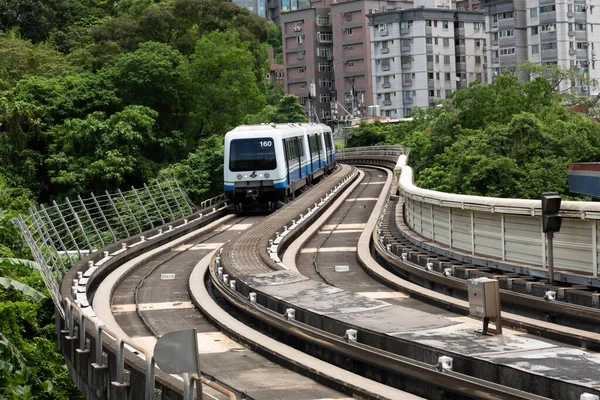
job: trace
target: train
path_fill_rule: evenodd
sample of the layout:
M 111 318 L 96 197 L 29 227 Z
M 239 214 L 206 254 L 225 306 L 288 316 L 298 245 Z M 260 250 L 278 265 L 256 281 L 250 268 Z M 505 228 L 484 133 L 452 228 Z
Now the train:
M 224 161 L 224 191 L 232 210 L 241 211 L 255 208 L 272 210 L 280 207 L 299 190 L 311 185 L 314 181 L 334 168 L 336 161 L 335 149 L 331 127 L 323 124 L 309 123 L 287 123 L 283 124 L 242 125 L 225 134 Z

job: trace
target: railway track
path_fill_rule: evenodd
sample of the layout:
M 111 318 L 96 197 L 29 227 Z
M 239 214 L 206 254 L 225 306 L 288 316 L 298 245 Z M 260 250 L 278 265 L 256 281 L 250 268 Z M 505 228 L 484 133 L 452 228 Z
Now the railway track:
M 388 303 L 422 312 L 436 312 L 441 318 L 461 318 L 451 311 L 441 311 L 392 289 L 364 271 L 357 250 L 381 195 L 387 196 L 388 185 L 381 182 L 389 173 L 377 168 L 363 168 L 362 181 L 355 182 L 353 191 L 331 215 L 324 215 L 326 206 L 336 199 L 324 200 L 324 196 L 333 194 L 330 189 L 309 191 L 294 202 L 269 218 L 253 217 L 236 217 L 228 223 L 231 227 L 202 235 L 192 241 L 177 244 L 142 266 L 118 279 L 118 285 L 113 291 L 111 313 L 114 319 L 128 336 L 151 346 L 157 336 L 169 331 L 194 327 L 215 341 L 227 341 L 212 324 L 217 324 L 232 337 L 239 337 L 244 344 L 273 359 L 277 358 L 268 347 L 242 335 L 200 306 L 202 314 L 192 306 L 199 301 L 191 286 L 204 286 L 204 279 L 210 280 L 208 294 L 212 290 L 233 309 L 236 317 L 289 345 L 320 357 L 338 366 L 379 380 L 386 385 L 433 398 L 541 399 L 546 391 L 531 393 L 467 373 L 463 364 L 452 370 L 430 358 L 426 361 L 403 355 L 390 341 L 385 347 L 363 338 L 359 329 L 359 341 L 346 331 L 332 330 L 316 322 L 319 313 L 288 301 L 285 296 L 279 297 L 259 283 L 273 278 L 281 288 L 290 277 L 300 282 L 300 277 L 287 271 L 284 267 L 296 268 L 303 275 L 320 280 L 322 286 L 312 288 L 327 291 L 331 286 L 366 297 L 365 304 L 377 304 L 382 298 Z M 233 373 L 224 378 L 217 373 L 205 376 L 206 383 L 214 382 L 214 398 L 282 398 L 283 392 L 252 393 L 238 384 L 242 371 L 235 378 Z M 346 394 L 374 398 L 397 398 L 397 393 L 385 388 L 345 382 L 324 374 L 321 379 Z M 312 238 L 306 237 L 294 265 L 282 264 L 278 257 L 286 247 L 297 248 L 292 241 L 311 229 L 311 223 L 326 217 L 330 220 Z M 384 237 L 397 239 L 396 243 L 375 242 L 389 257 L 396 256 L 388 244 L 402 244 L 400 238 L 393 236 L 392 211 L 395 204 L 389 204 L 381 228 Z M 206 371 L 217 371 L 223 361 L 212 352 L 205 355 Z M 243 364 L 234 355 L 249 350 L 229 341 L 231 347 L 226 352 L 232 364 Z M 340 398 L 345 395 L 320 387 L 323 396 L 329 391 L 328 398 Z M 303 369 L 289 357 L 284 363 L 296 371 Z M 199 271 L 200 259 L 206 261 L 206 269 Z M 349 268 L 344 272 L 336 272 L 336 266 Z M 216 249 L 222 246 L 224 250 L 220 257 Z M 255 301 L 251 300 L 250 291 L 256 294 Z M 242 224 L 246 228 L 228 229 Z M 272 379 L 274 372 L 269 371 L 266 375 Z M 429 386 L 428 391 L 422 391 L 422 385 Z M 313 216 L 303 220 L 307 212 Z M 221 369 L 230 372 L 230 365 Z M 291 307 L 296 313 L 287 313 Z M 223 279 L 226 272 L 230 279 Z

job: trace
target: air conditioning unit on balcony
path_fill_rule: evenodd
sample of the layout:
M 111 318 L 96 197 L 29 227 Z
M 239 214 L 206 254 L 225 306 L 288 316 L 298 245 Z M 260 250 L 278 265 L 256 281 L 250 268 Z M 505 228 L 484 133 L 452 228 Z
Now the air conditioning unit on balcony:
M 301 27 L 297 26 L 293 28 L 294 32 L 298 32 L 301 31 Z
M 484 63 L 483 66 L 485 68 L 487 68 L 488 64 L 486 63 Z
M 330 61 L 332 61 L 332 56 L 327 56 L 327 60 Z
M 588 90 L 588 86 L 586 85 L 582 85 L 582 88 L 581 86 L 582 91 L 587 92 Z
M 487 51 L 487 46 L 484 46 L 483 49 L 483 51 Z

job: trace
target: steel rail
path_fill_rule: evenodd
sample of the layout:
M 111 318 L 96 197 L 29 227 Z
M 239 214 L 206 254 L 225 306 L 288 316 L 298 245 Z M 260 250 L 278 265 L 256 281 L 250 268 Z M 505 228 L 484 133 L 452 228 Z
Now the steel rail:
M 306 342 L 324 349 L 403 376 L 432 384 L 450 392 L 477 399 L 512 400 L 522 399 L 539 400 L 547 398 L 452 371 L 439 371 L 435 366 L 417 361 L 366 345 L 357 342 L 347 341 L 343 338 L 294 320 L 289 320 L 277 313 L 256 303 L 252 303 L 238 292 L 233 292 L 226 287 L 215 272 L 214 263 L 211 263 L 210 276 L 213 287 L 231 304 L 241 311 L 255 318 L 268 325 Z

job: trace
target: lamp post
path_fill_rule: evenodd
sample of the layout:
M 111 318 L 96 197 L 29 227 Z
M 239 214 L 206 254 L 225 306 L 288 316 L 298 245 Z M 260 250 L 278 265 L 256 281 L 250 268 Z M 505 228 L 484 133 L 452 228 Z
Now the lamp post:
M 562 221 L 562 217 L 559 216 L 559 212 L 562 199 L 557 192 L 545 192 L 541 194 L 542 210 L 542 225 L 543 231 L 546 235 L 548 246 L 548 265 L 549 283 L 553 285 L 554 277 L 554 265 L 553 242 L 554 233 L 560 231 Z

